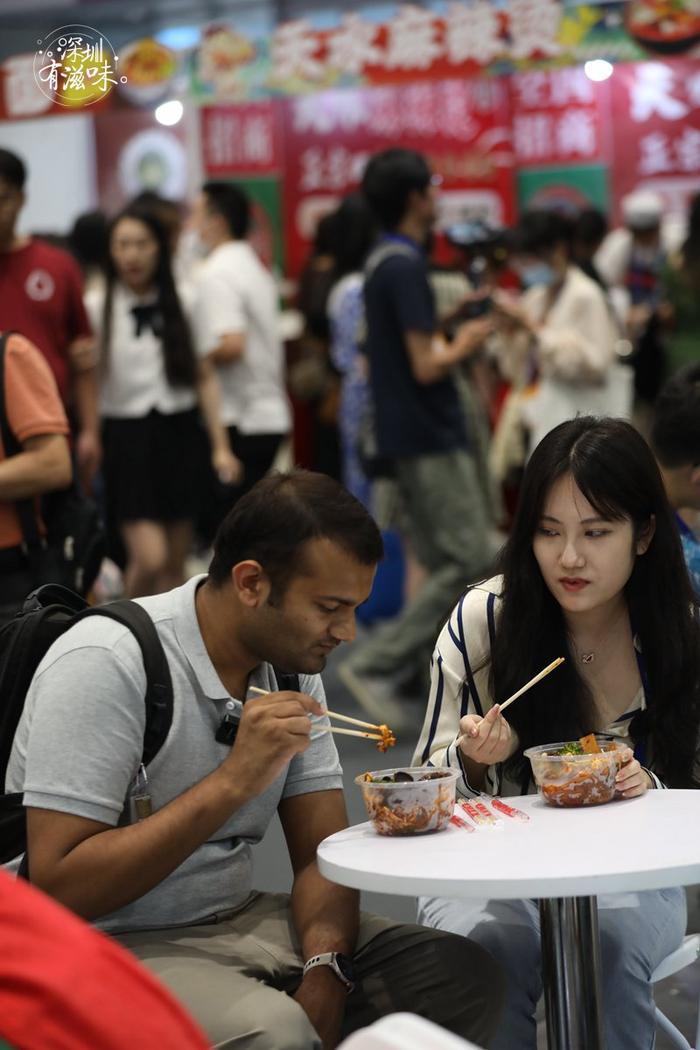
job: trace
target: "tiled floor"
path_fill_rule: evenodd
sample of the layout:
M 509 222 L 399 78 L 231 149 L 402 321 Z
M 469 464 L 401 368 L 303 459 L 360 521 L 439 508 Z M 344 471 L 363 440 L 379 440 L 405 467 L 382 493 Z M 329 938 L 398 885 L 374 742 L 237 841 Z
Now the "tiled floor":
M 656 997 L 659 1007 L 690 1040 L 694 1040 L 700 989 L 700 962 L 657 985 Z M 255 851 L 255 885 L 260 889 L 287 890 L 291 883 L 291 870 L 280 826 L 276 823 Z M 353 782 L 355 776 L 374 762 L 374 753 L 366 742 L 345 737 L 336 737 L 344 769 L 347 804 L 351 823 L 358 823 L 366 818 L 359 792 Z M 363 893 L 362 904 L 366 909 L 407 921 L 415 921 L 414 899 Z M 345 713 L 358 713 L 356 706 L 338 679 L 333 665 L 329 664 L 323 676 L 330 709 Z M 689 889 L 689 932 L 700 931 L 700 887 Z M 404 735 L 391 756 L 391 765 L 410 764 L 414 739 Z M 661 1034 L 657 1039 L 656 1050 L 673 1050 L 674 1044 Z M 538 1028 L 538 1049 L 547 1050 L 543 1021 Z M 629 1046 L 629 1050 L 650 1050 L 650 1048 Z

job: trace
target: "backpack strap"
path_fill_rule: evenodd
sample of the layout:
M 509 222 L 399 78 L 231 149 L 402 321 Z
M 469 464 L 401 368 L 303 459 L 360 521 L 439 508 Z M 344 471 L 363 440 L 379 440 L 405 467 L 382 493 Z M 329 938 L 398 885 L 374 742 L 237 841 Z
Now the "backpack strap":
M 140 647 L 146 676 L 146 691 L 145 695 L 146 723 L 143 748 L 142 763 L 146 766 L 154 759 L 165 741 L 172 723 L 173 711 L 173 694 L 172 679 L 166 655 L 158 633 L 151 617 L 138 603 L 123 598 L 105 605 L 85 610 L 76 619 L 97 615 L 110 618 L 128 628 L 134 636 Z
M 370 252 L 365 261 L 363 271 L 365 282 L 369 279 L 384 261 L 392 257 L 399 256 L 409 257 L 415 259 L 419 254 L 420 249 L 398 240 L 388 239 L 379 242 Z
M 289 691 L 300 692 L 300 675 L 284 672 L 273 666 L 273 672 L 275 676 L 278 691 Z

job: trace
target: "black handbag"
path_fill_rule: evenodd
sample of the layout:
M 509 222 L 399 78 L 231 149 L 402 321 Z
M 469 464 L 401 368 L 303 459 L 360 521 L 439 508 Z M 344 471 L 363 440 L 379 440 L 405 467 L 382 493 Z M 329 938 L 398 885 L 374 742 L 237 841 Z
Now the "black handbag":
M 40 530 L 37 515 L 37 502 L 32 499 L 14 501 L 23 534 L 22 552 L 28 585 L 26 593 L 33 588 L 49 583 L 60 584 L 84 596 L 89 590 L 99 571 L 106 546 L 106 535 L 97 504 L 80 490 L 74 479 L 67 488 L 46 494 L 38 500 L 39 510 L 46 529 L 45 534 Z M 7 338 L 12 333 L 3 333 L 0 337 L 0 432 L 6 457 L 20 453 L 22 448 L 11 430 L 7 419 L 5 395 L 5 353 Z

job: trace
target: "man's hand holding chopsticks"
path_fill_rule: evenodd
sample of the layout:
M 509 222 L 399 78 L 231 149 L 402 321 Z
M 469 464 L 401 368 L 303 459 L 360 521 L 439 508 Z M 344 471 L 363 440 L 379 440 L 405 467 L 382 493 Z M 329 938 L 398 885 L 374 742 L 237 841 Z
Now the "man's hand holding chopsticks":
M 243 789 L 249 788 L 251 798 L 258 795 L 273 783 L 294 756 L 306 750 L 310 743 L 311 717 L 325 715 L 325 709 L 311 696 L 294 691 L 273 692 L 247 701 L 244 706 L 235 742 L 223 765 L 228 765 Z

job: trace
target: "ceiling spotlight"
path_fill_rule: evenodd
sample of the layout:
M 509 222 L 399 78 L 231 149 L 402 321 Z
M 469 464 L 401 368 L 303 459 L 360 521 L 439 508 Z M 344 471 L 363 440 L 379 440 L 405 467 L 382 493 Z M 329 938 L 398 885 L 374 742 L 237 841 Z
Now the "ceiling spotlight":
M 601 82 L 606 80 L 613 74 L 613 66 L 608 60 L 601 59 L 587 61 L 584 66 L 584 72 L 588 79 L 595 82 Z
M 155 113 L 156 120 L 163 125 L 168 126 L 176 125 L 181 120 L 184 111 L 183 104 L 178 100 L 170 100 L 163 103 L 156 108 Z

